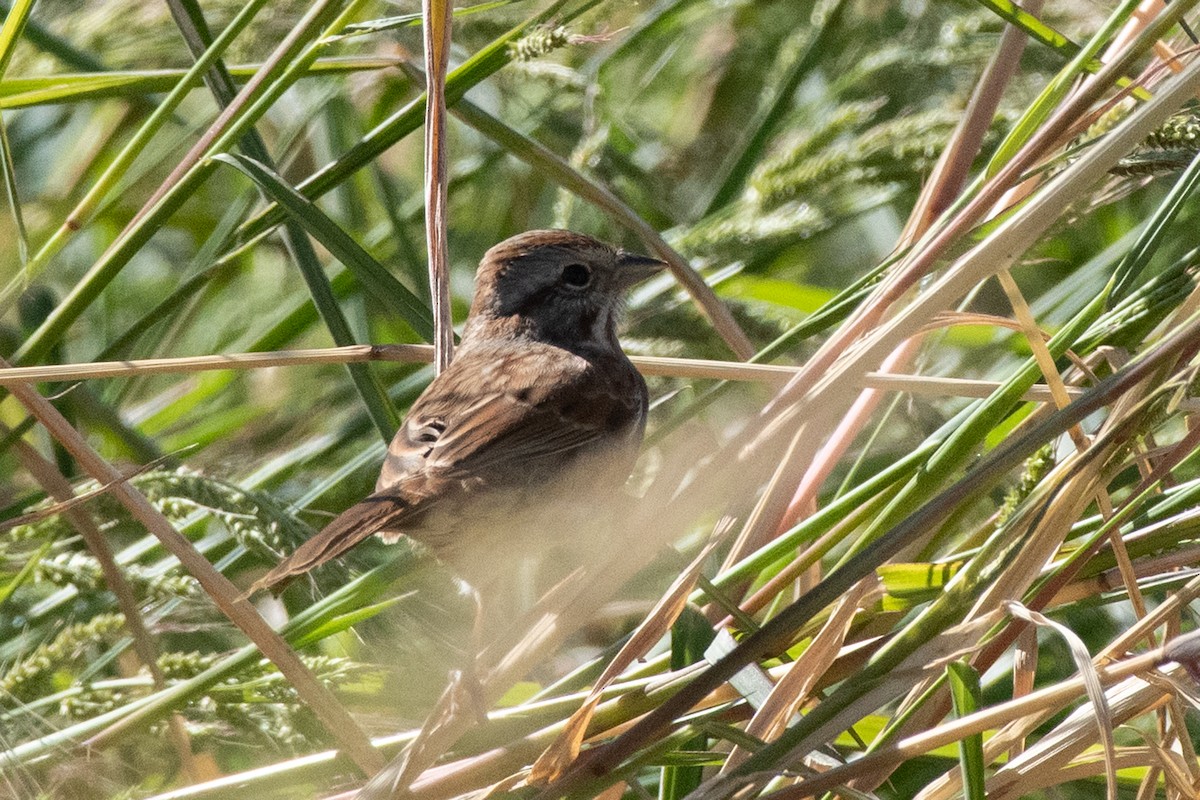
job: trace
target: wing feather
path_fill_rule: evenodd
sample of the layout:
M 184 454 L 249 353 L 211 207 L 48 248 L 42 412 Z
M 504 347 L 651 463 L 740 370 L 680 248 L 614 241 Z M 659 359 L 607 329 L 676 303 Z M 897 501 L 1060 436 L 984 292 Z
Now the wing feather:
M 490 485 L 528 480 L 530 472 L 562 464 L 563 457 L 583 452 L 593 446 L 612 439 L 614 420 L 640 423 L 639 394 L 614 385 L 586 359 L 556 348 L 546 347 L 504 353 L 500 357 L 484 353 L 462 354 L 412 409 L 404 427 L 393 442 L 377 489 L 402 482 L 418 471 L 432 479 L 477 480 Z M 416 434 L 435 423 L 442 431 L 435 441 L 421 440 Z M 492 376 L 492 381 L 479 380 L 481 373 Z M 491 357 L 485 368 L 477 362 Z
M 340 514 L 252 585 L 246 595 L 250 595 L 262 589 L 269 589 L 277 593 L 296 577 L 340 555 L 376 533 L 395 524 L 412 508 L 404 498 L 393 492 L 372 494 Z

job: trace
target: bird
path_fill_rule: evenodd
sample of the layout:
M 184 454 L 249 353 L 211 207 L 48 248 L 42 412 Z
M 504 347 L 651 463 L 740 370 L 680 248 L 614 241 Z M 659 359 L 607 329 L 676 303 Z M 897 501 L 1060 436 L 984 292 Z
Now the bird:
M 646 383 L 621 348 L 616 334 L 626 290 L 667 266 L 662 260 L 615 247 L 583 234 L 565 230 L 534 230 L 514 236 L 490 248 L 479 263 L 472 303 L 454 359 L 418 397 L 389 446 L 374 493 L 342 512 L 254 583 L 247 595 L 267 588 L 278 594 L 290 581 L 338 557 L 375 534 L 390 544 L 406 536 L 430 548 L 456 575 L 475 587 L 496 573 L 506 553 L 524 553 L 540 545 L 552 546 L 593 523 L 600 507 L 621 491 L 636 461 L 647 420 L 649 396 Z

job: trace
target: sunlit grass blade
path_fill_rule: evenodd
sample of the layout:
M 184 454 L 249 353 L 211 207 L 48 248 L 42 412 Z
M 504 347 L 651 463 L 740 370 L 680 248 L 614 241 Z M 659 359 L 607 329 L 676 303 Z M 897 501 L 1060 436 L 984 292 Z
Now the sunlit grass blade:
M 1066 61 L 1081 53 L 1082 47 L 1036 16 L 1026 11 L 1010 0 L 976 0 L 982 5 L 1006 21 L 1023 31 L 1033 40 L 1061 53 Z M 1082 69 L 1090 73 L 1095 73 L 1103 66 L 1100 58 L 1094 58 L 1082 63 Z M 1133 96 L 1140 100 L 1147 100 L 1152 95 L 1141 86 L 1133 88 Z M 1132 83 L 1128 78 L 1122 78 L 1118 84 L 1124 87 Z
M 415 27 L 421 25 L 423 14 L 419 13 L 404 14 L 380 18 L 347 26 L 344 34 L 339 38 L 346 38 L 379 33 L 406 27 Z M 489 2 L 482 2 L 470 6 L 454 9 L 452 14 L 456 17 L 464 17 L 480 13 L 485 13 L 523 0 L 493 0 Z
M 1066 95 L 1081 72 L 1085 71 L 1085 65 L 1094 60 L 1103 48 L 1139 5 L 1139 0 L 1126 0 L 1108 16 L 1104 24 L 1045 88 L 1039 96 L 1029 107 L 996 150 L 987 167 L 987 175 L 994 175 L 1021 149 L 1044 120 L 1048 118 L 1054 109 Z
M 0 80 L 4 76 L 13 58 L 17 44 L 21 37 L 29 18 L 34 5 L 34 0 L 16 0 L 7 10 L 3 24 L 0 28 Z
M 0 114 L 0 171 L 2 169 L 6 198 L 16 233 L 16 244 L 18 259 L 21 265 L 20 280 L 26 284 L 29 279 L 28 263 L 29 257 L 28 238 L 16 178 L 7 128 L 2 114 Z
M 381 302 L 400 318 L 406 320 L 424 341 L 431 341 L 433 336 L 432 318 L 426 306 L 317 206 L 285 182 L 278 174 L 250 158 L 225 153 L 215 158 L 237 168 L 257 184 L 275 201 L 289 212 L 297 222 L 354 273 L 355 277 Z
M 134 97 L 167 92 L 178 86 L 188 71 L 176 69 L 172 70 L 140 70 L 124 71 L 112 70 L 101 73 L 68 73 L 42 77 L 13 77 L 0 82 L 0 109 L 22 108 L 43 105 L 67 104 L 106 98 Z M 395 60 L 381 57 L 346 56 L 333 58 L 317 59 L 305 74 L 306 77 L 332 76 L 386 69 L 395 66 Z M 230 67 L 230 73 L 241 82 L 249 78 L 259 70 L 260 65 L 239 65 Z
M 200 82 L 204 73 L 254 18 L 265 4 L 265 0 L 252 0 L 243 7 L 204 55 L 175 83 L 173 88 L 99 177 L 63 222 L 37 251 L 29 266 L 30 277 L 36 277 L 61 250 L 81 227 L 89 220 L 105 197 L 126 174 L 139 154 L 168 121 L 189 92 Z M 11 301 L 17 286 L 11 282 L 0 294 L 0 307 Z M 80 306 L 89 304 L 93 291 L 76 286 Z M 60 309 L 58 315 L 68 318 L 83 312 L 81 307 L 77 310 Z M 105 273 L 98 271 L 96 293 L 106 284 Z
M 985 778 L 982 734 L 974 734 L 960 740 L 960 763 L 965 789 L 964 795 L 967 800 L 985 800 Z M 968 664 L 956 661 L 947 665 L 947 672 L 956 714 L 961 717 L 977 711 L 981 705 L 981 692 L 979 676 Z

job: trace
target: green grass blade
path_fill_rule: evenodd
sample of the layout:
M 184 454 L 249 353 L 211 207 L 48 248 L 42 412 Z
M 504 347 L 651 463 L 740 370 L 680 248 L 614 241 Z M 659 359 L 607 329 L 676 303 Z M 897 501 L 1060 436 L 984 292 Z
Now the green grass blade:
M 1033 40 L 1061 53 L 1066 61 L 1080 54 L 1082 47 L 1034 15 L 1022 9 L 1010 0 L 976 0 L 982 5 L 1004 20 L 1025 32 Z M 1088 73 L 1097 73 L 1103 65 L 1099 58 L 1092 58 L 1082 63 L 1081 68 Z M 1147 90 L 1140 86 L 1132 90 L 1132 95 L 1140 100 L 1148 100 L 1151 96 Z M 1119 86 L 1124 87 L 1133 83 L 1127 76 L 1118 81 Z
M 35 20 L 27 20 L 23 34 L 25 40 L 42 50 L 53 55 L 72 68 L 88 71 L 98 72 L 106 69 L 105 65 L 91 54 L 76 48 L 67 41 L 49 31 Z M 7 15 L 12 9 L 12 4 L 0 0 L 0 11 Z
M 951 695 L 956 716 L 964 717 L 978 710 L 982 705 L 982 696 L 979 675 L 970 665 L 962 661 L 955 661 L 947 665 Z M 966 800 L 986 800 L 983 743 L 982 733 L 967 735 L 959 741 L 960 755 L 960 764 L 964 783 Z
M 0 28 L 0 79 L 5 74 L 14 54 L 16 46 L 21 37 L 34 5 L 35 0 L 16 0 L 8 10 L 3 24 Z
M 771 100 L 747 125 L 748 134 L 737 158 L 726 162 L 728 168 L 717 174 L 720 180 L 703 214 L 707 216 L 728 204 L 744 187 L 751 173 L 759 163 L 764 150 L 792 105 L 796 91 L 803 80 L 827 54 L 830 42 L 838 32 L 847 2 L 840 0 L 825 11 L 810 42 L 787 69 Z
M 242 156 L 223 154 L 215 158 L 235 167 L 261 187 L 268 196 L 283 208 L 315 238 L 351 271 L 367 290 L 399 317 L 405 320 L 425 342 L 431 341 L 433 326 L 432 317 L 425 305 L 316 205 L 288 184 L 275 172 L 255 160 Z
M 331 190 L 423 124 L 426 97 L 422 94 L 379 124 L 352 148 L 335 161 L 322 168 L 298 185 L 296 189 L 312 200 Z M 510 45 L 531 27 L 556 17 L 568 0 L 556 0 L 550 6 L 506 33 L 472 56 L 447 76 L 445 91 L 447 106 L 453 106 L 471 88 L 504 67 L 511 59 Z M 239 232 L 238 242 L 249 241 L 278 224 L 285 216 L 279 205 L 272 205 L 247 222 Z M 593 6 L 596 2 L 588 2 L 579 8 L 560 16 L 562 23 L 568 21 Z
M 25 283 L 29 280 L 28 257 L 28 243 L 13 164 L 12 154 L 4 121 L 0 115 L 0 168 L 3 172 L 5 190 L 18 238 L 17 244 L 22 270 L 16 280 Z M 0 80 L 7 70 L 33 7 L 35 0 L 18 0 L 9 10 L 0 29 Z
M 20 108 L 42 105 L 65 104 L 114 97 L 138 97 L 171 91 L 189 72 L 181 69 L 109 71 L 100 74 L 88 73 L 67 73 L 44 77 L 12 78 L 0 82 L 0 109 Z M 347 56 L 317 59 L 302 77 L 314 78 L 380 70 L 395 67 L 395 59 L 367 56 Z M 243 83 L 257 73 L 261 64 L 231 66 L 228 71 L 239 83 Z
M 284 225 L 285 244 L 304 276 L 315 303 L 336 343 L 354 343 L 354 339 L 333 295 L 329 282 L 302 227 L 293 220 Z M 367 365 L 347 365 L 349 373 L 372 419 L 384 440 L 388 442 L 400 422 L 387 397 L 387 393 L 375 371 Z M 202 11 L 195 0 L 168 0 L 173 16 L 194 56 L 200 57 L 211 44 L 211 37 Z M 256 166 L 256 173 L 246 173 L 253 179 L 270 173 L 271 160 L 265 144 L 253 124 L 244 126 L 239 145 L 249 157 L 243 160 Z M 234 101 L 235 85 L 222 60 L 218 58 L 210 66 L 206 81 L 222 109 L 228 109 Z M 277 85 L 284 85 L 316 56 L 314 47 L 285 70 Z M 355 11 L 356 4 L 352 3 L 333 24 L 334 31 L 340 29 Z M 232 134 L 228 132 L 214 144 L 214 149 L 221 149 L 224 141 L 232 141 Z M 269 90 L 255 105 L 264 105 L 272 95 Z M 282 189 L 282 180 L 276 180 L 274 185 Z
M 714 635 L 711 624 L 695 608 L 685 607 L 671 629 L 671 669 L 678 670 L 703 660 L 705 651 L 712 642 Z M 680 800 L 698 787 L 703 780 L 703 769 L 699 765 L 663 766 L 661 773 L 659 800 Z M 684 743 L 679 751 L 685 754 L 706 750 L 708 746 L 707 736 L 701 735 Z
M 31 577 L 38 566 L 54 544 L 53 540 L 47 540 L 43 545 L 33 552 L 21 569 L 6 583 L 0 587 L 0 609 L 2 609 L 12 594 L 24 584 Z
M 977 0 L 979 4 L 991 11 L 1000 18 L 1024 31 L 1030 38 L 1063 54 L 1069 58 L 1078 54 L 1082 48 L 1077 44 L 1033 14 L 1026 11 L 1010 0 Z M 1089 71 L 1099 68 L 1098 58 L 1087 63 Z
M 91 218 L 103 200 L 129 170 L 135 159 L 175 112 L 186 96 L 200 81 L 207 70 L 255 17 L 268 0 L 249 0 L 207 51 L 176 83 L 174 88 L 122 149 L 58 228 L 35 254 L 29 265 L 29 277 L 34 279 L 74 236 L 77 231 Z M 73 320 L 122 266 L 119 262 L 110 267 L 102 267 L 104 257 L 72 292 L 74 307 L 65 300 L 55 316 L 62 319 L 54 327 L 35 334 L 26 345 L 26 353 L 39 352 L 44 346 L 31 343 L 43 336 L 52 339 L 57 338 Z M 18 286 L 10 283 L 0 294 L 0 308 L 10 301 Z M 46 342 L 46 348 L 54 342 Z M 183 196 L 176 205 L 182 204 Z
M 347 26 L 344 33 L 339 35 L 336 39 L 344 39 L 356 36 L 375 34 L 407 27 L 415 27 L 420 25 L 423 17 L 422 13 L 418 12 L 381 18 Z M 455 8 L 452 12 L 455 18 L 467 17 L 471 15 L 494 10 L 523 0 L 492 0 L 492 2 L 485 2 L 461 8 Z
M 2 113 L 0 113 L 0 169 L 3 173 L 5 193 L 16 233 L 16 243 L 18 258 L 21 265 L 21 271 L 18 278 L 23 284 L 27 284 L 29 277 L 28 263 L 29 259 L 29 250 L 28 239 L 15 172 L 12 152 L 5 121 Z
M 1198 153 L 1172 187 L 1170 191 L 1147 221 L 1137 241 L 1114 270 L 1109 297 L 1109 307 L 1113 306 L 1128 295 L 1138 277 L 1164 242 L 1172 224 L 1200 185 L 1200 153 Z
M 211 154 L 231 147 L 266 111 L 270 101 L 276 98 L 316 57 L 317 48 L 306 46 L 305 42 L 317 34 L 337 9 L 331 0 L 311 8 L 304 21 L 276 50 L 267 64 L 243 90 L 245 95 L 236 110 L 231 106 L 217 121 L 202 140 L 159 188 L 156 194 L 47 319 L 26 341 L 14 355 L 14 360 L 28 362 L 41 358 L 58 342 L 70 326 L 128 263 L 131 259 L 207 179 L 215 167 L 215 162 L 202 160 L 202 149 Z M 308 58 L 302 57 L 302 51 L 308 52 Z
M 1008 163 L 1040 127 L 1067 94 L 1080 74 L 1085 71 L 1085 65 L 1098 57 L 1100 51 L 1111 39 L 1139 5 L 1139 0 L 1126 0 L 1113 11 L 1089 41 L 1053 79 L 1029 107 L 1002 142 L 989 162 L 986 172 L 988 178 L 998 173 L 1003 166 Z

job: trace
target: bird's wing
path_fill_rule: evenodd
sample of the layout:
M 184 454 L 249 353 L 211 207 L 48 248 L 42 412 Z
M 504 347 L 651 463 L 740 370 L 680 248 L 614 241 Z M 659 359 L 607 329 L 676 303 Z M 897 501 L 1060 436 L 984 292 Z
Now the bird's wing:
M 603 373 L 578 357 L 560 352 L 550 355 L 534 350 L 507 355 L 508 362 L 494 372 L 500 379 L 488 384 L 463 387 L 469 391 L 455 391 L 451 382 L 414 408 L 398 440 L 404 440 L 399 449 L 410 455 L 402 459 L 412 464 L 411 456 L 420 453 L 421 469 L 430 480 L 475 480 L 494 485 L 526 482 L 533 471 L 561 466 L 563 460 L 599 444 L 620 441 L 624 430 L 642 421 L 637 394 L 611 382 Z

